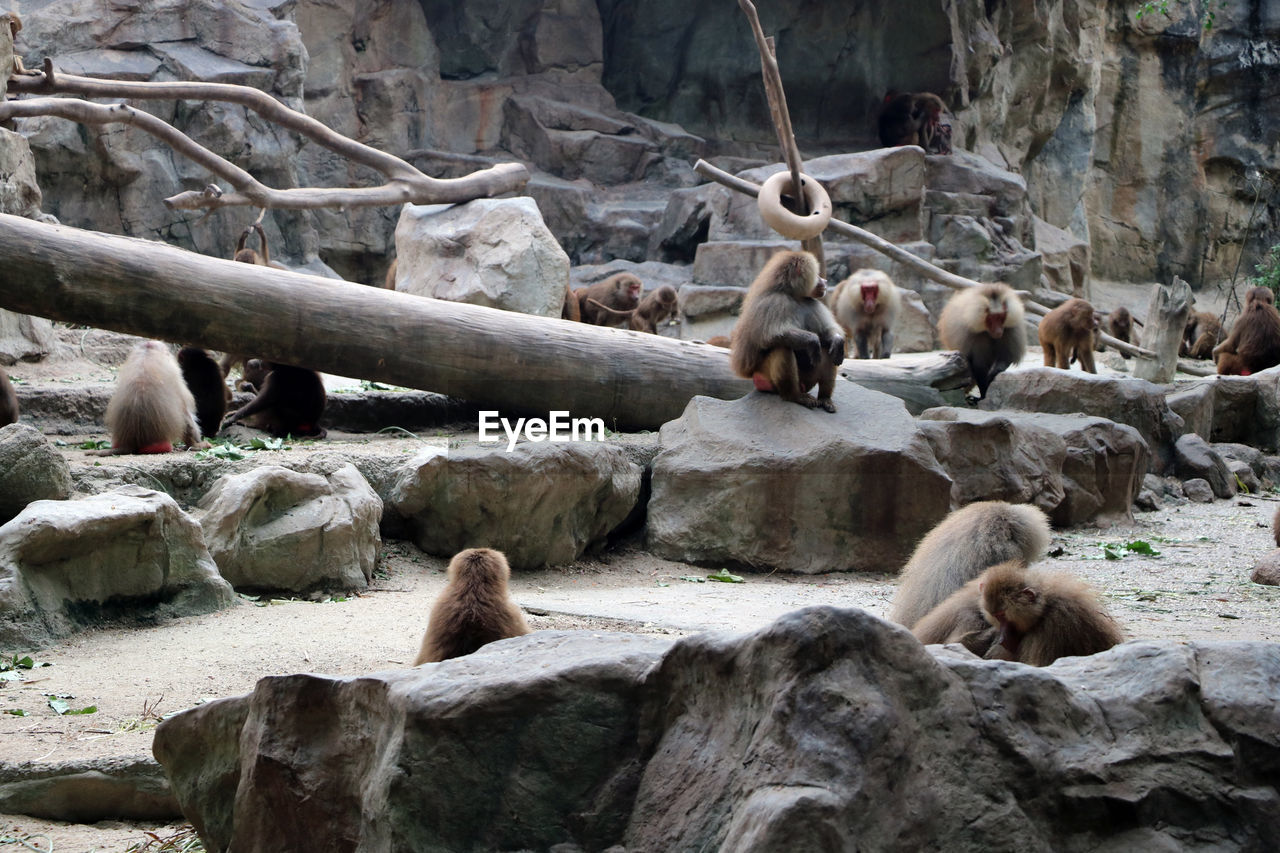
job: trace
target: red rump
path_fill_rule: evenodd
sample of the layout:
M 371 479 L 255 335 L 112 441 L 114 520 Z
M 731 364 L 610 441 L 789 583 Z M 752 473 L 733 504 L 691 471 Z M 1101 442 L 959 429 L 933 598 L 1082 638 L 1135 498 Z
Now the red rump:
M 777 390 L 769 380 L 768 377 L 762 373 L 756 372 L 752 378 L 755 388 L 760 391 L 767 392 L 773 392 Z
M 137 452 L 140 454 L 151 454 L 168 453 L 173 451 L 173 447 L 170 441 L 160 441 L 139 447 Z

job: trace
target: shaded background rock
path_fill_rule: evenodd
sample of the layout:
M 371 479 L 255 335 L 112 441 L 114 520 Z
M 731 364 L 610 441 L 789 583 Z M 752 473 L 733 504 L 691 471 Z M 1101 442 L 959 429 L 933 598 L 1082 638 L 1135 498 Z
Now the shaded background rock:
M 299 473 L 277 466 L 265 466 L 219 479 L 201 501 L 195 516 L 203 531 L 205 541 L 221 575 L 236 589 L 276 590 L 303 592 L 323 588 L 354 590 L 366 588 L 375 566 L 381 541 L 379 530 L 383 503 L 354 466 L 348 464 L 327 476 Z
M 34 766 L 16 766 L 0 763 L 0 813 L 29 815 L 57 820 L 88 823 L 104 820 L 173 820 L 181 817 L 179 806 L 171 791 L 163 768 L 149 755 L 133 758 L 114 758 L 64 762 Z
M 70 497 L 72 485 L 70 466 L 44 436 L 37 429 L 22 423 L 14 423 L 0 428 L 0 524 L 9 521 L 30 503 L 37 500 L 62 500 Z
M 836 382 L 836 414 L 808 409 L 756 391 L 733 402 L 695 396 L 680 418 L 661 427 L 659 452 L 654 461 L 646 534 L 648 550 L 674 560 L 811 573 L 842 570 L 892 571 L 904 563 L 915 542 L 949 512 L 951 483 L 900 400 L 845 382 Z M 779 434 L 789 436 L 784 444 L 770 438 Z
M 161 618 L 206 613 L 236 603 L 231 587 L 218 573 L 201 536 L 200 528 L 168 495 L 133 485 L 108 493 L 74 500 L 33 502 L 0 529 L 0 643 L 17 647 L 40 647 L 59 637 L 108 618 Z
M 631 516 L 641 497 L 642 471 L 620 447 L 581 441 L 577 443 L 521 443 L 511 453 L 504 449 L 423 450 L 400 468 L 388 505 L 408 521 L 412 541 L 429 554 L 448 557 L 467 547 L 491 547 L 503 552 L 514 571 L 574 562 L 591 546 L 604 544 L 608 535 Z
M 1017 846 L 1260 849 L 1277 841 L 1277 672 L 1280 654 L 1272 643 L 1130 643 L 1093 657 L 1064 659 L 1045 669 L 978 659 L 953 647 L 922 647 L 903 629 L 856 610 L 819 607 L 796 611 L 749 635 L 704 634 L 668 642 L 619 634 L 543 632 L 490 645 L 474 655 L 439 664 L 351 678 L 298 675 L 263 678 L 252 694 L 193 709 L 160 724 L 154 746 L 183 807 L 211 849 L 268 850 L 341 842 L 353 848 L 440 849 L 586 848 L 775 850 L 780 849 L 989 850 L 994 836 Z

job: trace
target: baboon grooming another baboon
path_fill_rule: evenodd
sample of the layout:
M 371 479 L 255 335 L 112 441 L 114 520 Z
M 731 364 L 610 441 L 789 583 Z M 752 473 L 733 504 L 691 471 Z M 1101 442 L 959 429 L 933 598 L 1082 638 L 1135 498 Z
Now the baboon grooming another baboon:
M 825 291 L 825 281 L 818 276 L 818 263 L 811 253 L 788 251 L 773 255 L 750 286 L 731 338 L 731 364 L 737 375 L 753 379 L 757 390 L 777 392 L 781 399 L 834 413 L 835 406 L 831 399 L 835 384 L 837 367 L 845 357 L 845 341 L 839 326 L 821 299 Z M 817 400 L 807 393 L 815 384 L 819 387 Z
M 178 362 L 165 344 L 155 341 L 143 341 L 136 345 L 118 372 L 117 386 L 107 406 L 105 420 L 112 442 L 111 450 L 101 451 L 99 455 L 165 453 L 172 451 L 174 442 L 181 442 L 191 449 L 201 444 L 201 436 L 195 417 L 195 401 L 183 378 Z
M 326 432 L 318 423 L 325 407 L 326 395 L 321 375 L 313 370 L 268 361 L 266 365 L 268 371 L 253 400 L 226 418 L 224 425 L 230 425 L 241 420 L 246 426 L 262 429 L 278 437 L 291 436 L 325 438 Z
M 1041 319 L 1038 328 L 1039 341 L 1042 347 L 1045 366 L 1068 369 L 1072 355 L 1079 359 L 1082 369 L 1088 372 L 1096 373 L 1093 354 L 1095 336 L 1101 323 L 1101 316 L 1086 299 L 1071 298 L 1054 309 Z
M 1274 296 L 1270 290 L 1264 287 L 1255 287 L 1247 292 L 1245 307 L 1233 324 L 1228 338 L 1211 351 L 1217 360 L 1217 372 L 1222 375 L 1238 374 L 1247 375 L 1280 364 L 1280 314 L 1274 306 Z
M 890 616 L 893 621 L 910 628 L 946 598 L 992 565 L 1011 560 L 1020 560 L 1029 563 L 1042 558 L 1052 538 L 1046 514 L 1034 505 L 990 501 L 973 503 L 952 512 L 922 539 L 900 574 L 900 581 Z
M 1007 284 L 995 283 L 961 290 L 950 298 L 939 319 L 938 328 L 944 348 L 956 350 L 964 357 L 979 391 L 979 398 L 984 398 L 989 386 L 998 374 L 1020 361 L 1026 351 L 1025 310 L 1018 295 Z
M 878 121 L 879 138 L 883 146 L 919 145 L 929 154 L 952 154 L 949 125 L 944 128 L 940 117 L 946 108 L 945 102 L 935 94 L 927 92 L 916 93 L 890 94 L 884 99 Z
M 887 358 L 892 354 L 893 326 L 901 305 L 901 297 L 896 287 L 887 274 L 874 269 L 860 269 L 853 273 L 836 287 L 830 303 L 833 313 L 848 337 L 852 337 L 858 358 Z
M 520 610 L 509 598 L 508 584 L 511 570 L 503 554 L 493 549 L 478 548 L 461 551 L 451 559 L 447 572 L 448 583 L 433 605 L 419 653 L 412 666 L 441 661 L 469 654 L 491 642 L 527 634 L 531 631 Z
M 1224 335 L 1222 325 L 1216 316 L 1209 312 L 1195 311 L 1188 316 L 1180 349 L 1180 355 L 1196 359 L 1210 359 L 1215 346 L 1223 340 Z

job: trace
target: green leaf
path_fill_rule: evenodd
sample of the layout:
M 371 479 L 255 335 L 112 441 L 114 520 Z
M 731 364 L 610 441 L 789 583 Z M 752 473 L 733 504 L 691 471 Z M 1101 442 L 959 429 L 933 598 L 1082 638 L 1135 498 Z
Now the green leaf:
M 63 699 L 56 697 L 50 697 L 47 704 L 59 715 L 65 715 L 70 708 L 69 704 Z
M 104 439 L 105 440 L 87 440 L 76 445 L 77 448 L 83 450 L 92 450 L 105 449 L 110 446 L 109 441 Z
M 1105 559 L 1110 560 L 1121 560 L 1121 554 L 1115 551 L 1108 545 L 1103 545 L 1103 554 Z
M 1160 552 L 1155 550 L 1148 542 L 1141 540 L 1135 540 L 1125 544 L 1126 549 L 1131 552 L 1149 556 L 1157 557 L 1161 555 Z
M 27 712 L 21 709 L 7 709 L 3 713 L 19 717 L 23 717 L 27 716 Z
M 706 579 L 714 581 L 729 583 L 746 583 L 743 577 L 734 575 L 723 569 L 713 574 L 708 575 Z
M 15 670 L 6 670 L 4 671 L 0 671 L 0 682 L 20 681 L 23 675 Z
M 69 710 L 65 712 L 68 715 L 84 715 L 96 713 L 98 710 L 97 706 L 92 705 L 76 710 Z
M 689 582 L 700 583 L 704 583 L 706 582 L 705 578 L 697 576 L 680 576 L 678 579 Z

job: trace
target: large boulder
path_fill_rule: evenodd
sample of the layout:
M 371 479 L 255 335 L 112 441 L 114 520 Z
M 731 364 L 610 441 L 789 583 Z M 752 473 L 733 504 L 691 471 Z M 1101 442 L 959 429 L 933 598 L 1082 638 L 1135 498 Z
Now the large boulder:
M 319 588 L 364 589 L 373 575 L 381 540 L 378 530 L 384 504 L 354 466 L 348 463 L 326 477 L 275 466 L 256 467 L 246 473 L 221 477 L 200 502 L 196 517 L 203 529 L 205 540 L 222 576 L 237 589 L 274 590 L 305 592 Z
M 1217 498 L 1229 498 L 1234 496 L 1237 490 L 1235 477 L 1218 451 L 1198 435 L 1191 434 L 1180 437 L 1175 445 L 1175 473 L 1182 480 L 1203 479 L 1209 484 Z
M 528 197 L 502 199 L 482 199 L 459 205 L 404 205 L 396 230 L 397 260 L 396 289 L 408 293 L 559 318 L 569 280 L 569 258 L 544 223 L 534 200 Z
M 1081 413 L 1107 419 L 1134 427 L 1141 435 L 1150 450 L 1149 462 L 1153 473 L 1161 473 L 1173 462 L 1173 445 L 1185 428 L 1181 418 L 1172 411 L 1166 401 L 1164 388 L 1146 381 L 1127 377 L 1105 376 L 1072 370 L 1066 371 L 1050 368 L 1032 368 L 1002 373 L 997 379 L 980 405 L 983 410 L 1014 410 L 1051 414 Z
M 490 547 L 504 552 L 513 570 L 533 569 L 574 562 L 590 547 L 604 544 L 608 535 L 631 515 L 639 501 L 643 471 L 620 447 L 597 443 L 526 443 L 517 444 L 511 451 L 484 448 L 448 451 L 437 448 L 424 449 L 401 467 L 392 488 L 388 505 L 408 521 L 412 538 L 422 551 L 446 558 L 467 547 Z
M 47 218 L 41 212 L 42 196 L 40 188 L 37 184 L 34 157 L 25 137 L 6 128 L 0 128 L 0 212 L 35 219 Z M 34 360 L 46 356 L 54 349 L 55 339 L 52 323 L 46 319 L 0 310 L 0 367 L 21 360 Z
M 1149 457 L 1147 446 L 1135 428 L 1097 417 L 1039 414 L 1003 411 L 991 412 L 945 407 L 926 410 L 920 417 L 920 428 L 933 447 L 936 456 L 953 481 L 952 499 L 956 506 L 985 499 L 1033 503 L 1046 511 L 1055 526 L 1124 524 L 1133 522 L 1131 507 L 1142 487 Z
M 107 617 L 144 618 L 173 617 L 211 612 L 236 603 L 231 587 L 220 575 L 203 542 L 200 527 L 166 494 L 135 486 L 125 486 L 111 492 L 75 500 L 33 502 L 0 529 L 0 646 L 39 647 Z
M 1062 659 L 1047 669 L 975 658 L 958 647 L 923 647 L 905 630 L 860 611 L 818 607 L 796 611 L 748 635 L 706 634 L 676 640 L 592 632 L 542 632 L 489 645 L 473 655 L 416 668 L 345 678 L 305 674 L 264 677 L 251 694 L 204 704 L 160 723 L 152 747 L 207 849 L 249 852 L 287 849 L 490 850 L 520 849 L 805 851 L 858 849 L 980 851 L 998 849 L 1269 849 L 1274 846 L 1280 740 L 1275 709 L 1280 703 L 1280 646 L 1263 643 L 1130 643 L 1092 657 Z
M 647 537 L 649 550 L 669 559 L 811 573 L 839 570 L 892 571 L 904 563 L 914 543 L 949 512 L 951 483 L 900 400 L 847 382 L 836 382 L 835 415 L 783 401 L 775 395 L 753 392 L 733 402 L 695 396 L 681 417 L 661 427 L 659 453 L 653 462 L 652 495 L 648 506 Z
M 0 523 L 9 521 L 30 503 L 37 500 L 63 500 L 70 496 L 72 481 L 69 464 L 40 431 L 26 424 L 14 423 L 0 428 Z

